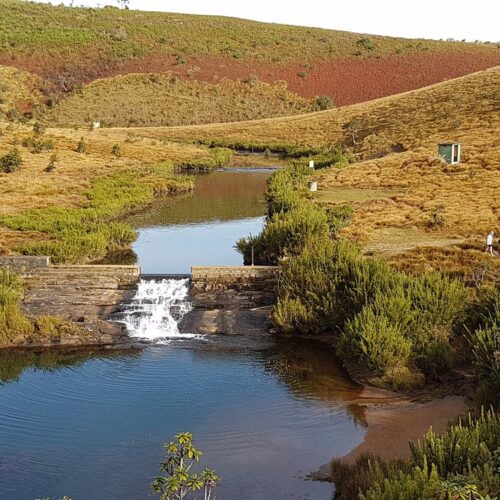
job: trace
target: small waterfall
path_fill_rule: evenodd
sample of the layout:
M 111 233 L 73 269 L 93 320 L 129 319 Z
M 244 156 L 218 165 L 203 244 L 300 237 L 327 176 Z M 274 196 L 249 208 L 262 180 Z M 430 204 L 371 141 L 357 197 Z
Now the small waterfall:
M 163 279 L 161 280 L 140 280 L 137 291 L 131 302 L 125 305 L 120 321 L 125 325 L 131 337 L 157 342 L 162 340 L 186 338 L 199 338 L 201 335 L 179 333 L 178 323 L 183 316 L 191 309 L 191 305 L 187 299 L 188 295 L 188 279 Z

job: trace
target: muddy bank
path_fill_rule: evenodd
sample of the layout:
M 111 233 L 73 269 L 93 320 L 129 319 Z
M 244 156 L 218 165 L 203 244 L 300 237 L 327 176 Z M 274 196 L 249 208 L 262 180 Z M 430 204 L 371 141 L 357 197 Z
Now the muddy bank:
M 432 426 L 433 430 L 439 434 L 446 430 L 450 422 L 465 414 L 467 408 L 463 397 L 457 396 L 451 396 L 440 399 L 422 403 L 403 401 L 396 402 L 389 405 L 367 407 L 364 414 L 367 426 L 367 432 L 363 442 L 341 459 L 352 464 L 362 453 L 369 452 L 383 458 L 406 458 L 410 456 L 409 441 L 417 441 Z

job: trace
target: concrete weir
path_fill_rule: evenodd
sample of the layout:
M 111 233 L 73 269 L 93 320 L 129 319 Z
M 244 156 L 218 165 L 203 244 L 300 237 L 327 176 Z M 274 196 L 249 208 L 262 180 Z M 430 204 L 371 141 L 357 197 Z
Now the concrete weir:
M 184 316 L 179 326 L 181 332 L 209 334 L 215 333 L 237 335 L 254 335 L 267 333 L 271 327 L 270 310 L 276 299 L 276 290 L 278 282 L 278 267 L 272 266 L 192 266 L 190 295 L 194 308 Z
M 278 266 L 192 266 L 191 275 L 141 275 L 139 265 L 51 265 L 48 256 L 0 256 L 0 268 L 5 267 L 18 272 L 24 278 L 25 292 L 21 306 L 27 314 L 34 317 L 44 315 L 56 316 L 79 323 L 107 343 L 123 340 L 124 332 L 121 324 L 108 321 L 113 314 L 119 312 L 123 304 L 130 301 L 136 290 L 139 279 L 171 279 L 190 278 L 190 299 L 194 308 L 184 316 L 179 327 L 181 332 L 199 333 L 250 334 L 267 332 L 270 326 L 269 311 L 275 300 L 278 281 Z
M 25 291 L 21 306 L 24 312 L 31 316 L 51 315 L 59 317 L 79 323 L 97 336 L 102 336 L 103 343 L 113 343 L 115 337 L 124 333 L 121 325 L 107 321 L 111 315 L 119 310 L 122 303 L 130 299 L 134 293 L 140 276 L 140 267 L 135 265 L 50 265 L 50 257 L 40 256 L 0 256 L 0 267 L 12 269 L 21 275 L 24 280 Z

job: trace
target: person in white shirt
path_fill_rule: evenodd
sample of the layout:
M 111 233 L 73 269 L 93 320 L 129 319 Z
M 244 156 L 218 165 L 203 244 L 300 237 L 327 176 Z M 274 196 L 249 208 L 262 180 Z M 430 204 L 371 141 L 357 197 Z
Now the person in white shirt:
M 485 253 L 489 253 L 493 256 L 494 254 L 493 249 L 493 245 L 494 231 L 491 231 L 488 235 L 486 239 L 486 244 Z

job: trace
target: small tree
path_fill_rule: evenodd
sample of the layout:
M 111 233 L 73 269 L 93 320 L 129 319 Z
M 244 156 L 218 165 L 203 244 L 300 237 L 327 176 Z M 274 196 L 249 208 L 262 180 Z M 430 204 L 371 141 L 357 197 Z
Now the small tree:
M 324 95 L 317 97 L 314 102 L 316 110 L 326 110 L 330 109 L 334 107 L 334 103 L 331 97 Z
M 55 153 L 51 155 L 49 162 L 47 166 L 44 170 L 47 172 L 51 172 L 55 170 L 56 168 L 56 163 L 58 160 L 58 158 L 56 154 Z
M 83 137 L 81 137 L 77 145 L 76 151 L 79 153 L 85 153 L 87 145 L 86 144 Z
M 357 144 L 357 138 L 358 134 L 362 128 L 362 122 L 360 118 L 358 117 L 354 117 L 348 122 L 343 125 L 343 127 L 347 132 L 352 140 L 352 144 L 355 145 Z
M 22 164 L 22 158 L 17 148 L 12 148 L 10 151 L 0 158 L 0 172 L 9 173 L 13 172 L 19 168 Z
M 204 491 L 204 500 L 210 500 L 212 491 L 221 480 L 214 471 L 206 468 L 200 474 L 190 473 L 191 469 L 195 462 L 199 462 L 203 453 L 194 447 L 191 433 L 185 432 L 175 435 L 176 442 L 170 442 L 165 445 L 166 454 L 160 466 L 160 470 L 166 474 L 156 478 L 151 485 L 152 489 L 161 495 L 161 500 L 168 500 L 175 499 L 182 500 L 186 498 L 188 494 L 203 489 Z

